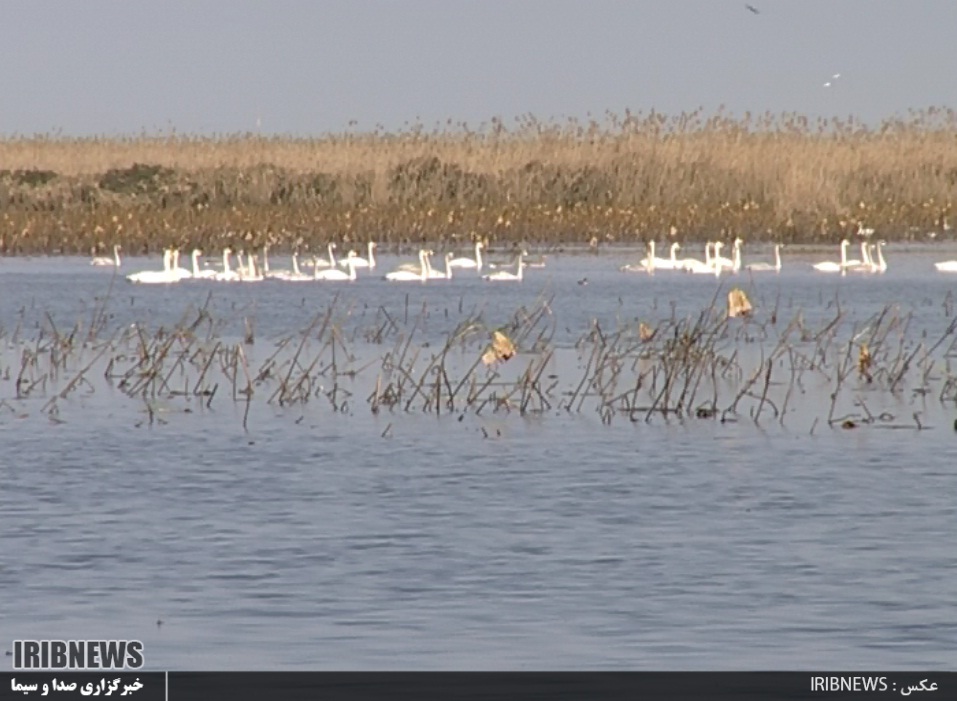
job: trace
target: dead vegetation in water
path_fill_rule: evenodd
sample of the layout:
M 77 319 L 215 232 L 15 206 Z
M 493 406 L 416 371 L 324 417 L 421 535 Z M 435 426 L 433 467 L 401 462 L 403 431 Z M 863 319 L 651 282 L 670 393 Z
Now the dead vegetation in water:
M 48 316 L 34 339 L 22 339 L 20 326 L 9 332 L 0 329 L 0 399 L 0 420 L 23 419 L 38 413 L 57 423 L 69 419 L 69 408 L 100 392 L 110 393 L 106 401 L 131 401 L 139 410 L 136 426 L 164 423 L 160 410 L 202 413 L 228 402 L 242 409 L 242 425 L 248 430 L 252 407 L 258 402 L 285 414 L 329 411 L 347 415 L 360 411 L 397 416 L 412 412 L 448 416 L 508 414 L 524 417 L 595 413 L 603 423 L 706 420 L 788 424 L 813 416 L 812 433 L 820 422 L 830 427 L 927 428 L 920 418 L 927 400 L 957 406 L 957 377 L 950 366 L 957 357 L 957 318 L 953 318 L 937 338 L 915 337 L 910 315 L 890 305 L 863 323 L 850 326 L 838 303 L 833 317 L 816 328 L 808 327 L 800 310 L 782 329 L 777 327 L 778 310 L 737 319 L 728 318 L 717 295 L 697 316 L 621 325 L 609 331 L 595 320 L 571 349 L 552 342 L 556 326 L 550 299 L 542 298 L 492 330 L 480 314 L 466 315 L 438 346 L 420 337 L 430 312 L 425 306 L 400 321 L 381 308 L 370 326 L 346 328 L 352 310 L 335 300 L 304 328 L 274 340 L 267 354 L 251 356 L 248 342 L 223 338 L 207 304 L 187 311 L 176 327 L 151 330 L 141 323 L 108 332 L 105 300 L 95 307 L 90 317 L 64 329 Z M 898 416 L 902 403 L 919 407 L 909 416 Z M 487 363 L 489 350 L 494 350 L 499 361 Z
M 181 135 L 77 139 L 41 136 L 0 140 L 0 254 L 108 252 L 118 242 L 128 254 L 154 252 L 167 246 L 248 249 L 270 244 L 277 249 L 319 251 L 331 240 L 346 245 L 373 239 L 388 247 L 424 241 L 463 245 L 479 239 L 494 247 L 523 241 L 543 245 L 635 243 L 676 229 L 682 241 L 716 234 L 788 242 L 837 242 L 861 225 L 876 228 L 884 239 L 924 236 L 927 231 L 948 235 L 957 175 L 957 116 L 952 110 L 934 108 L 869 128 L 851 119 L 811 119 L 795 114 L 728 117 L 721 115 L 606 114 L 601 121 L 554 123 L 527 117 L 479 125 L 445 124 L 430 130 L 418 124 L 403 132 L 343 133 L 308 139 L 246 135 L 206 138 Z

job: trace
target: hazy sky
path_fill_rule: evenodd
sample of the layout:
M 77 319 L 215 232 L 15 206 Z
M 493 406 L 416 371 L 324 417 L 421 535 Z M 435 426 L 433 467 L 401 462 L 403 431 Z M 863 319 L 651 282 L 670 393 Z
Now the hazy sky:
M 748 0 L 760 13 L 749 12 L 743 0 L 116 0 L 23 0 L 4 3 L 0 29 L 0 135 L 62 132 L 67 135 L 159 133 L 171 129 L 190 134 L 247 132 L 317 135 L 349 129 L 400 128 L 408 122 L 467 121 L 473 128 L 497 115 L 507 120 L 529 113 L 545 121 L 630 110 L 674 114 L 702 107 L 711 114 L 721 105 L 734 112 L 795 111 L 812 116 L 854 115 L 870 122 L 932 106 L 957 107 L 957 0 Z

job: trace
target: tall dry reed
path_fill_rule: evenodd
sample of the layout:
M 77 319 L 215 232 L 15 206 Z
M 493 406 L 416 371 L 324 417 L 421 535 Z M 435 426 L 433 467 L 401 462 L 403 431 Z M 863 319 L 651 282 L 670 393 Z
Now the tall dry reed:
M 674 226 L 680 239 L 691 240 L 720 234 L 786 242 L 834 242 L 862 225 L 876 228 L 882 237 L 900 239 L 947 230 L 957 187 L 957 111 L 932 108 L 870 128 L 852 119 L 811 119 L 795 114 L 730 117 L 695 112 L 671 117 L 659 114 L 606 114 L 603 121 L 552 123 L 525 116 L 508 125 L 498 119 L 474 129 L 452 122 L 430 130 L 418 125 L 402 132 L 343 133 L 316 138 L 264 137 L 249 134 L 209 138 L 178 135 L 80 139 L 40 136 L 0 140 L 0 253 L 83 253 L 119 242 L 127 252 L 144 252 L 168 245 L 253 248 L 263 244 L 317 250 L 331 240 L 348 243 L 373 238 L 384 244 L 485 239 L 492 245 L 521 241 L 550 245 L 632 242 L 667 233 Z

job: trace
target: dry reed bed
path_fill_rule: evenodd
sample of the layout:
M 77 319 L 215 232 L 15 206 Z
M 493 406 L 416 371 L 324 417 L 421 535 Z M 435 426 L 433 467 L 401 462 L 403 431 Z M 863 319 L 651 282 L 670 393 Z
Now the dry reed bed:
M 0 331 L 0 422 L 44 415 L 54 422 L 70 420 L 68 410 L 97 392 L 107 392 L 105 402 L 133 400 L 142 409 L 136 425 L 157 421 L 158 410 L 203 413 L 226 401 L 244 407 L 243 428 L 249 429 L 250 410 L 257 401 L 301 415 L 324 409 L 349 415 L 361 410 L 396 418 L 413 411 L 445 416 L 504 414 L 542 417 L 584 412 L 597 414 L 603 423 L 703 420 L 770 422 L 813 431 L 820 424 L 833 427 L 925 428 L 921 418 L 929 400 L 951 407 L 957 403 L 957 378 L 951 366 L 957 355 L 957 323 L 951 299 L 945 300 L 946 328 L 935 339 L 912 329 L 910 316 L 891 305 L 860 324 L 851 324 L 838 303 L 833 317 L 817 328 L 808 327 L 800 310 L 787 324 L 778 323 L 778 309 L 768 309 L 762 318 L 729 319 L 716 299 L 696 316 L 606 330 L 595 322 L 570 349 L 552 343 L 556 322 L 547 298 L 520 309 L 500 328 L 520 351 L 512 359 L 487 366 L 483 358 L 492 328 L 481 316 L 466 315 L 439 345 L 418 340 L 429 311 L 426 306 L 403 322 L 380 308 L 373 323 L 345 331 L 351 311 L 334 301 L 305 328 L 278 339 L 265 355 L 251 352 L 255 339 L 253 320 L 246 319 L 246 339 L 227 340 L 218 334 L 221 325 L 208 312 L 210 297 L 203 308 L 188 310 L 175 328 L 150 330 L 140 324 L 107 332 L 107 301 L 99 302 L 90 317 L 63 330 L 49 316 L 36 337 L 24 340 L 20 326 Z
M 0 139 L 0 254 L 83 253 L 120 243 L 129 253 L 146 252 L 172 244 L 217 250 L 223 246 L 321 249 L 328 241 L 351 242 L 375 239 L 385 244 L 484 239 L 492 246 L 518 242 L 555 246 L 578 243 L 630 243 L 667 234 L 674 225 L 680 240 L 722 235 L 789 242 L 836 242 L 863 223 L 886 238 L 906 238 L 947 230 L 957 187 L 957 112 L 931 108 L 871 129 L 850 120 L 810 120 L 794 113 L 737 119 L 693 113 L 676 116 L 607 114 L 602 122 L 550 124 L 525 116 L 509 126 L 497 120 L 471 131 L 464 123 L 427 130 L 419 126 L 397 133 L 336 134 L 313 139 L 243 135 L 206 138 L 185 136 L 75 139 L 44 136 Z

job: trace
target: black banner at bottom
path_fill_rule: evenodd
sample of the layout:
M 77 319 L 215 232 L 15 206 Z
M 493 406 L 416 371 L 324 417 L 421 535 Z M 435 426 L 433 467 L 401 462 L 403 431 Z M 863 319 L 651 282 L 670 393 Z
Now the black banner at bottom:
M 957 672 L 926 672 L 168 672 L 120 672 L 13 672 L 0 674 L 0 700 L 37 698 L 62 699 L 115 696 L 145 701 L 217 701 L 253 699 L 359 701 L 405 698 L 420 700 L 473 699 L 525 699 L 539 701 L 613 701 L 639 698 L 679 700 L 838 699 L 874 699 L 915 698 L 925 701 L 957 701 Z

